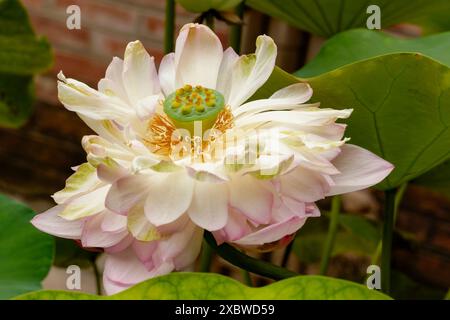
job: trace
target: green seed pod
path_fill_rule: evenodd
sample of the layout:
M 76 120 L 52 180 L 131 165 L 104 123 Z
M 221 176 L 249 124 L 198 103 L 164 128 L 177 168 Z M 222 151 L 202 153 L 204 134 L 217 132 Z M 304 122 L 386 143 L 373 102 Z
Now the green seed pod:
M 185 85 L 185 86 L 168 95 L 163 104 L 164 110 L 168 117 L 173 121 L 177 128 L 181 128 L 186 129 L 193 133 L 194 128 L 194 124 L 197 120 L 202 122 L 202 128 L 203 132 L 213 126 L 220 111 L 224 109 L 225 103 L 223 95 L 219 91 L 198 86 L 193 87 L 189 85 Z
M 200 13 L 205 12 L 211 9 L 214 9 L 218 11 L 225 11 L 230 10 L 238 5 L 243 0 L 177 0 L 177 2 L 183 6 L 188 11 Z

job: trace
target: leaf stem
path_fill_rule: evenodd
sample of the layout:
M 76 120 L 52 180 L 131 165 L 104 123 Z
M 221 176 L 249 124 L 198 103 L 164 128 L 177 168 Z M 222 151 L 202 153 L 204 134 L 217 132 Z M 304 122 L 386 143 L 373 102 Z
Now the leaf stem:
M 166 54 L 174 51 L 174 43 L 175 21 L 175 0 L 166 0 L 165 18 L 165 22 L 164 45 L 164 50 Z
M 214 238 L 210 232 L 205 231 L 204 238 L 215 252 L 221 257 L 225 260 L 240 268 L 256 274 L 276 280 L 279 280 L 291 277 L 297 276 L 298 274 L 294 272 L 284 268 L 271 264 L 271 263 L 256 259 L 245 254 L 239 251 L 233 247 L 227 244 L 217 245 Z
M 254 286 L 253 285 L 253 284 L 250 273 L 247 270 L 241 269 L 241 273 L 245 284 L 250 287 Z
M 330 221 L 326 240 L 322 257 L 320 265 L 320 274 L 323 275 L 327 274 L 330 259 L 333 250 L 339 223 L 339 217 L 341 205 L 341 196 L 334 196 L 332 199 L 330 215 Z
M 289 260 L 290 255 L 292 250 L 295 239 L 295 237 L 286 247 L 284 252 L 281 264 L 281 265 L 284 269 L 286 267 Z
M 240 54 L 241 48 L 242 30 L 242 26 L 240 23 L 239 25 L 235 25 L 231 26 L 230 31 L 230 44 L 237 54 Z M 242 20 L 244 14 L 245 6 L 245 1 L 243 1 L 236 7 L 235 11 L 238 17 Z
M 390 290 L 391 266 L 391 262 L 392 240 L 394 225 L 394 221 L 396 214 L 395 212 L 396 210 L 395 202 L 397 189 L 391 189 L 385 191 L 385 199 L 384 222 L 382 241 L 381 264 L 381 288 L 384 293 L 389 294 Z
M 397 218 L 398 209 L 400 205 L 403 198 L 405 192 L 409 183 L 405 182 L 398 189 L 395 199 L 395 204 L 394 221 L 394 225 Z M 381 254 L 382 248 L 382 242 L 381 239 L 378 243 L 376 250 L 372 256 L 371 263 L 371 264 L 375 265 L 379 262 Z
M 94 256 L 90 261 L 93 268 L 95 278 L 96 286 L 96 291 L 97 295 L 101 295 L 102 291 L 101 286 L 101 278 L 99 270 L 96 263 L 96 257 Z
M 205 23 L 213 32 L 215 29 L 215 20 L 214 11 L 212 10 L 205 12 L 205 17 L 204 15 Z
M 210 245 L 204 240 L 203 242 L 201 258 L 200 259 L 200 272 L 209 272 L 213 256 L 213 252 Z

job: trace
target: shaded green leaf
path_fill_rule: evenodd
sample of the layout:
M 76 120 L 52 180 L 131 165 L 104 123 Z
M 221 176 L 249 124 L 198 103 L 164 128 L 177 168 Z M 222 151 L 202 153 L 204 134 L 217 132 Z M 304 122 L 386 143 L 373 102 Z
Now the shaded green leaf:
M 386 28 L 394 24 L 424 17 L 435 12 L 448 12 L 450 9 L 450 2 L 446 0 L 435 0 L 431 1 L 427 0 L 374 0 L 370 1 L 364 0 L 282 0 L 248 0 L 247 4 L 255 9 L 277 18 L 284 20 L 293 26 L 320 36 L 329 37 L 342 31 L 355 28 L 366 27 L 366 22 L 370 15 L 366 12 L 369 5 L 379 5 L 381 13 L 381 27 Z
M 0 0 L 0 110 L 0 126 L 12 127 L 14 128 L 23 125 L 31 114 L 34 95 L 33 80 L 33 75 L 44 71 L 50 68 L 52 61 L 52 54 L 49 43 L 44 39 L 36 37 L 29 22 L 28 16 L 24 8 L 18 0 Z
M 40 73 L 46 71 L 51 67 L 52 59 L 50 45 L 46 39 L 38 39 L 34 36 L 25 35 L 27 36 L 16 36 L 12 37 L 8 36 L 0 36 L 0 48 L 3 48 L 0 52 L 0 72 L 5 73 L 27 75 Z
M 24 8 L 18 0 L 0 0 L 0 72 L 3 73 L 30 75 L 42 72 L 50 68 L 52 61 L 52 55 L 49 43 L 44 39 L 36 37 L 29 22 L 28 16 Z
M 254 299 L 258 300 L 271 299 L 331 299 L 389 299 L 389 297 L 379 292 L 353 282 L 321 276 L 302 276 L 286 279 L 261 288 L 250 288 L 230 278 L 221 275 L 208 273 L 173 273 L 168 275 L 148 280 L 118 294 L 107 297 L 101 297 L 73 292 L 53 291 L 43 291 L 32 293 L 18 297 L 17 299 L 37 300 L 44 299 L 58 300 L 75 299 L 128 299 L 145 300 L 174 299 L 178 300 L 191 299 L 227 300 L 232 299 L 239 300 Z
M 450 199 L 450 160 L 447 161 L 414 180 L 414 183 L 420 185 L 427 187 L 440 193 L 444 195 Z
M 31 225 L 30 221 L 34 215 L 33 211 L 27 207 L 0 194 L 0 299 L 6 299 L 27 292 L 37 290 L 41 288 L 41 282 L 47 274 L 50 268 L 52 262 L 54 246 L 54 242 L 52 237 L 39 231 Z
M 34 98 L 34 84 L 32 76 L 4 74 L 0 73 L 0 126 L 16 128 L 24 124 L 32 113 L 32 106 Z
M 436 60 L 450 68 L 450 56 L 448 53 L 450 50 L 450 32 L 435 35 L 416 39 L 405 39 L 399 38 L 380 32 L 360 29 L 343 32 L 328 40 L 315 58 L 309 63 L 294 74 L 300 77 L 313 77 L 336 69 L 349 64 L 383 55 L 395 53 L 414 52 L 418 52 Z

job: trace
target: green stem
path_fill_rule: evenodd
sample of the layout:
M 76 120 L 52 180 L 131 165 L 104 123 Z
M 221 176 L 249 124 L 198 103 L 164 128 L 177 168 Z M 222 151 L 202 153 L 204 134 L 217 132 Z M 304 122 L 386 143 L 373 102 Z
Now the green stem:
M 284 269 L 286 267 L 289 260 L 290 255 L 292 250 L 295 239 L 293 239 L 286 247 L 283 256 L 281 265 Z
M 396 208 L 395 203 L 396 193 L 397 189 L 392 189 L 385 191 L 385 200 L 384 223 L 382 241 L 381 264 L 381 287 L 383 292 L 389 294 L 390 290 L 391 264 L 392 239 L 394 226 L 394 221 Z
M 166 54 L 174 51 L 174 43 L 175 21 L 175 0 L 166 0 L 165 21 L 164 45 L 164 50 Z
M 320 266 L 320 274 L 323 275 L 327 274 L 330 258 L 332 253 L 337 232 L 339 223 L 339 217 L 341 204 L 341 200 L 340 196 L 334 196 L 332 199 L 330 215 L 330 220 L 329 227 L 325 244 Z
M 200 264 L 200 272 L 209 272 L 213 256 L 213 252 L 210 245 L 205 241 L 203 241 L 202 254 L 201 253 Z
M 240 268 L 256 274 L 276 280 L 280 280 L 286 278 L 297 276 L 298 274 L 292 271 L 286 269 L 261 260 L 256 259 L 245 254 L 237 250 L 231 246 L 227 244 L 217 245 L 214 238 L 210 232 L 205 232 L 204 237 L 205 239 L 214 251 L 225 260 Z
M 397 218 L 398 209 L 400 205 L 408 185 L 407 181 L 399 187 L 395 198 L 395 204 L 394 221 L 394 225 Z M 375 265 L 379 263 L 380 258 L 382 249 L 382 242 L 381 239 L 378 243 L 377 247 L 373 255 L 372 254 L 371 264 Z
M 239 54 L 241 50 L 242 29 L 242 25 L 238 24 L 240 25 L 233 25 L 230 29 L 230 43 L 231 47 L 235 50 L 235 52 Z M 244 1 L 237 6 L 235 11 L 238 17 L 239 17 L 241 21 L 243 18 L 245 6 L 245 1 Z
M 250 287 L 254 286 L 253 285 L 253 284 L 250 274 L 247 270 L 241 269 L 241 273 L 245 284 Z
M 96 261 L 96 257 L 94 257 L 90 260 L 93 268 L 95 278 L 96 286 L 96 291 L 97 295 L 101 295 L 102 290 L 101 289 L 101 278 L 100 273 L 97 266 Z
M 205 15 L 205 23 L 210 29 L 214 31 L 215 27 L 214 12 L 212 11 L 207 11 Z

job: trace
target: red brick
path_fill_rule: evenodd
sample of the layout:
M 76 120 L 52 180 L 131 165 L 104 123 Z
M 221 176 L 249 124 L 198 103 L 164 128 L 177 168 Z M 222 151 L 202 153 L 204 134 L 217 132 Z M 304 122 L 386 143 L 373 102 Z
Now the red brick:
M 36 88 L 35 92 L 38 100 L 45 102 L 49 104 L 55 105 L 59 104 L 57 93 L 57 78 L 55 74 L 50 74 L 46 76 L 38 76 L 35 82 Z
M 40 9 L 44 7 L 44 6 L 48 4 L 49 0 L 21 0 L 22 4 L 28 9 Z
M 53 46 L 65 46 L 73 48 L 80 50 L 84 50 L 89 49 L 90 41 L 90 36 L 89 31 L 85 28 L 78 30 L 77 29 L 71 30 L 67 29 L 64 23 L 35 15 L 31 15 L 31 20 L 35 30 L 38 34 L 46 36 Z
M 157 42 L 150 40 L 141 38 L 134 35 L 118 36 L 103 32 L 99 31 L 92 34 L 93 38 L 93 44 L 92 42 L 93 51 L 96 55 L 100 56 L 108 62 L 115 56 L 123 58 L 124 52 L 128 43 L 137 40 L 141 40 L 149 54 L 155 57 L 155 62 L 159 63 L 163 55 L 162 42 Z
M 108 63 L 92 60 L 85 56 L 73 53 L 66 52 L 60 51 L 55 51 L 55 61 L 54 66 L 52 72 L 55 76 L 61 69 L 67 77 L 73 78 L 86 83 L 90 85 L 95 88 L 99 80 L 104 77 L 105 71 Z

